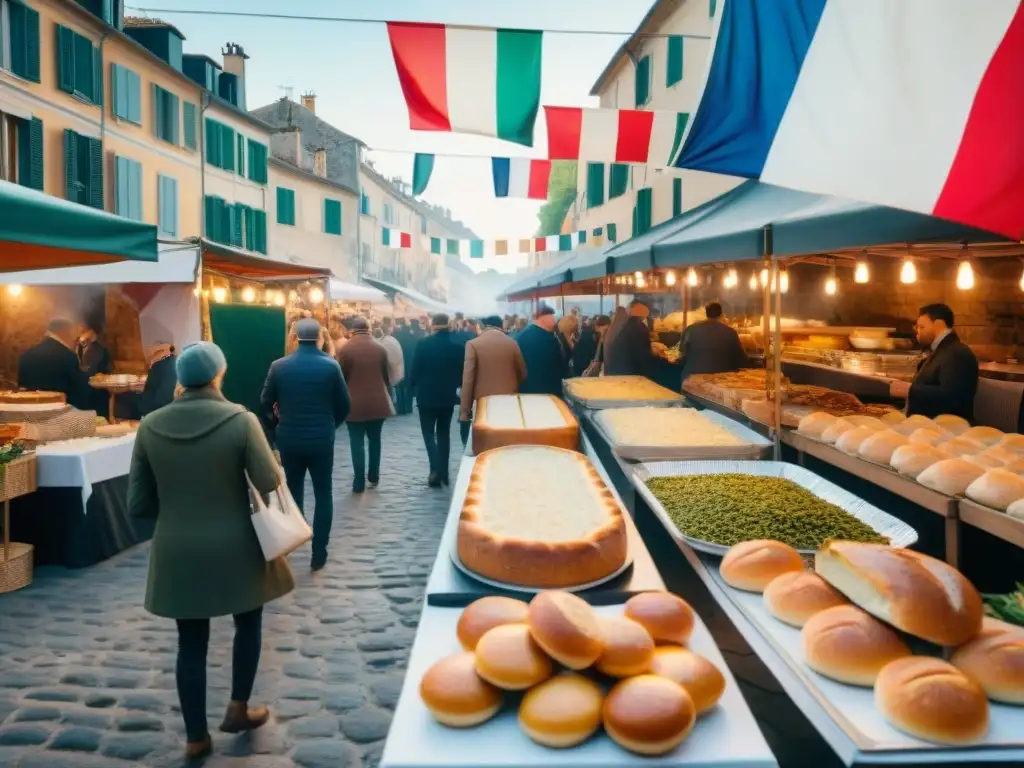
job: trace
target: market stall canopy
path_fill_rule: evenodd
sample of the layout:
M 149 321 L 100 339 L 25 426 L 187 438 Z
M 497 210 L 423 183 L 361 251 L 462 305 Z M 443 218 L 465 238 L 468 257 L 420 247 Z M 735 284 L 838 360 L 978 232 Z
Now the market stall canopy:
M 605 264 L 609 252 L 614 248 L 616 244 L 609 244 L 598 247 L 580 249 L 568 259 L 563 261 L 547 272 L 541 277 L 539 284 L 542 288 L 556 287 L 567 282 L 576 282 L 590 278 L 577 276 L 578 271 L 591 271 L 598 265 Z M 604 277 L 606 273 L 602 272 L 598 277 Z
M 280 261 L 237 248 L 213 242 L 203 238 L 194 238 L 193 241 L 201 246 L 204 270 L 209 270 L 233 277 L 258 281 L 288 281 L 312 279 L 320 279 L 331 276 L 330 269 L 285 261 Z
M 157 261 L 157 228 L 152 225 L 125 219 L 109 213 L 48 195 L 10 182 L 0 181 L 0 271 L 19 271 L 46 268 L 103 264 L 122 260 Z
M 429 312 L 441 312 L 450 314 L 454 311 L 446 304 L 431 298 L 413 289 L 396 285 L 386 281 L 374 278 L 362 277 L 365 282 L 391 296 L 398 294 L 411 303 Z
M 198 249 L 195 245 L 176 243 L 160 243 L 157 262 L 125 261 L 105 264 L 25 271 L 10 273 L 0 273 L 0 285 L 15 284 L 30 286 L 82 285 L 95 285 L 99 284 L 118 285 L 142 283 L 155 284 L 193 284 L 197 277 Z
M 366 285 L 353 284 L 332 278 L 330 282 L 330 296 L 332 300 L 337 301 L 380 303 L 389 303 L 387 295 L 379 289 Z

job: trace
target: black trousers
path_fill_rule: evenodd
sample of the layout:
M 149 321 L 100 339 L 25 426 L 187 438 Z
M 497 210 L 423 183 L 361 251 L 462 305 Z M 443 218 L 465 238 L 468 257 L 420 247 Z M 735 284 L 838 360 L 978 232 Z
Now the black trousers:
M 447 479 L 449 475 L 450 440 L 451 424 L 454 411 L 453 407 L 437 409 L 420 407 L 419 412 L 420 423 L 429 463 L 430 473 L 440 479 Z
M 314 497 L 312 556 L 313 562 L 324 562 L 327 557 L 327 549 L 333 521 L 333 491 L 332 484 L 334 461 L 334 444 L 327 446 L 294 450 L 281 450 L 282 465 L 289 490 L 293 498 L 301 510 L 304 506 L 304 484 L 307 470 L 310 476 Z
M 208 735 L 206 698 L 207 688 L 206 668 L 210 629 L 210 619 L 178 619 L 177 623 L 179 640 L 176 667 L 176 681 L 187 740 L 191 742 L 203 741 Z M 262 639 L 262 607 L 233 617 L 236 629 L 233 643 L 231 700 L 247 702 L 251 695 L 260 658 Z

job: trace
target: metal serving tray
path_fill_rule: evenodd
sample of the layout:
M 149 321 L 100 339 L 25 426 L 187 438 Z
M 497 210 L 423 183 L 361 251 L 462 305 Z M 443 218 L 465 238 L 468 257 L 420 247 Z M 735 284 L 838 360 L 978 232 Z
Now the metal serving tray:
M 742 440 L 743 444 L 727 446 L 703 446 L 697 445 L 655 446 L 614 443 L 601 412 L 587 415 L 615 454 L 623 459 L 640 462 L 653 462 L 675 460 L 718 459 L 743 459 L 756 460 L 765 456 L 774 444 L 753 430 L 722 414 L 708 410 L 699 412 L 704 418 L 725 428 Z
M 607 400 L 583 398 L 573 393 L 570 387 L 570 380 L 564 380 L 563 385 L 564 396 L 567 400 L 584 408 L 592 410 L 599 410 L 612 408 L 635 407 L 678 407 L 684 405 L 684 396 L 679 393 L 673 393 L 674 397 L 670 399 L 646 400 Z
M 918 533 L 905 523 L 868 503 L 851 493 L 802 467 L 784 462 L 766 461 L 671 461 L 642 463 L 634 467 L 632 481 L 638 492 L 666 527 L 695 550 L 723 557 L 730 547 L 688 537 L 679 530 L 660 502 L 645 484 L 651 477 L 700 475 L 734 473 L 782 478 L 789 480 L 804 488 L 823 500 L 835 504 L 890 539 L 892 546 L 902 548 L 911 547 L 918 539 Z M 812 550 L 797 550 L 804 554 L 813 554 Z

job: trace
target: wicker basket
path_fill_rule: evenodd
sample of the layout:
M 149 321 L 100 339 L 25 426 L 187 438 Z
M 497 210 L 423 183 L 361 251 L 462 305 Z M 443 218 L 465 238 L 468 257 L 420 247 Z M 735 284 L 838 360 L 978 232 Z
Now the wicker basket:
M 0 594 L 11 592 L 27 586 L 32 582 L 34 558 L 33 557 L 33 545 L 17 542 L 11 542 L 9 546 L 10 560 L 5 559 L 3 546 L 0 546 Z
M 37 488 L 37 463 L 35 454 L 28 454 L 19 457 L 8 463 L 0 465 L 0 502 L 6 501 L 35 492 Z

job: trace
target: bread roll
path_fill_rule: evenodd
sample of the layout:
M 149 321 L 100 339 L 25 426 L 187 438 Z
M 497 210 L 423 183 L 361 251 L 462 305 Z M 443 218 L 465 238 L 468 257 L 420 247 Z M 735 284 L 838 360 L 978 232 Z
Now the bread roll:
M 1003 466 L 1007 466 L 1014 463 L 1020 459 L 1019 454 L 1011 450 L 1000 445 L 996 445 L 985 450 L 981 455 L 997 460 Z
M 546 591 L 537 594 L 530 602 L 528 610 L 528 621 L 530 632 L 538 645 L 554 659 L 570 669 L 584 669 L 592 665 L 602 653 L 605 645 L 596 614 L 591 606 L 582 599 L 568 592 Z
M 1008 630 L 981 632 L 978 637 L 959 648 L 951 659 L 952 664 L 981 685 L 991 700 L 1009 704 L 1024 705 L 1024 631 Z
M 685 688 L 692 698 L 698 715 L 705 713 L 716 705 L 724 691 L 726 682 L 722 673 L 713 663 L 703 656 L 684 648 L 671 646 L 663 646 L 656 649 L 651 666 L 651 673 L 672 680 Z
M 1024 521 L 1024 499 L 1021 499 L 1010 504 L 1005 513 L 1010 517 L 1019 520 Z
M 887 425 L 892 425 L 900 423 L 906 420 L 907 417 L 901 411 L 895 410 L 890 410 L 878 418 Z
M 678 596 L 668 592 L 646 592 L 634 596 L 625 603 L 623 616 L 636 622 L 646 629 L 655 641 L 687 645 L 694 626 L 694 612 L 687 602 Z
M 857 427 L 864 427 L 869 428 L 872 432 L 883 431 L 889 427 L 886 423 L 875 417 L 863 415 L 844 416 L 843 418 Z
M 526 690 L 549 678 L 554 670 L 551 660 L 532 638 L 528 627 L 524 624 L 506 624 L 491 629 L 480 638 L 475 653 L 477 673 L 486 681 L 504 690 Z
M 981 686 L 948 663 L 936 658 L 919 656 L 899 659 L 890 663 L 879 673 L 874 692 L 876 705 L 885 718 L 897 728 L 913 736 L 932 742 L 953 745 L 967 745 L 979 742 L 987 734 L 989 719 L 989 706 Z
M 1024 435 L 1014 433 L 1004 435 L 998 446 L 1002 448 L 1011 451 L 1017 454 L 1024 454 Z
M 1024 475 L 1024 457 L 1006 465 L 1004 468 L 1019 475 Z
M 668 679 L 653 675 L 643 675 L 620 681 L 608 693 L 603 706 L 603 722 L 608 735 L 623 748 L 635 753 L 649 756 L 667 754 L 683 742 L 692 729 L 696 719 L 696 707 L 691 697 L 683 687 Z
M 1005 437 L 1005 433 L 995 428 L 986 426 L 976 426 L 964 431 L 960 437 L 982 443 L 986 446 L 996 445 Z
M 877 431 L 863 426 L 859 426 L 845 432 L 836 440 L 835 447 L 840 450 L 851 455 L 855 455 L 863 442 Z
M 965 419 L 959 416 L 948 414 L 945 414 L 935 417 L 934 422 L 944 430 L 956 436 L 961 435 L 970 428 L 969 422 Z
M 905 476 L 916 478 L 926 469 L 933 464 L 950 457 L 940 450 L 931 446 L 911 443 L 911 444 L 897 448 L 890 459 L 890 464 L 894 470 Z
M 720 564 L 720 573 L 728 585 L 741 590 L 761 593 L 775 578 L 784 573 L 804 570 L 805 566 L 800 556 L 795 549 L 784 543 L 772 540 L 752 540 L 734 545 L 727 552 Z
M 990 616 L 983 617 L 982 629 L 970 642 L 989 638 L 1008 633 L 1016 635 L 1024 635 L 1024 626 L 1021 626 L 1005 622 Z
M 635 621 L 624 618 L 603 618 L 599 619 L 605 645 L 602 653 L 596 663 L 597 670 L 610 677 L 630 677 L 649 671 L 655 648 L 654 640 L 646 629 Z
M 1004 512 L 1012 503 L 1024 497 L 1024 478 L 1010 471 L 996 468 L 988 471 L 972 483 L 966 490 L 966 497 L 978 503 Z
M 907 418 L 903 421 L 891 427 L 899 433 L 908 436 L 919 429 L 930 429 L 934 431 L 943 431 L 932 419 L 916 414 Z
M 839 541 L 825 542 L 815 555 L 815 571 L 858 606 L 900 630 L 938 645 L 957 646 L 974 637 L 982 627 L 983 606 L 980 595 L 971 583 L 956 570 L 942 561 L 909 550 L 874 544 Z
M 986 446 L 981 442 L 964 437 L 958 437 L 935 445 L 953 457 L 959 457 L 969 455 L 976 455 L 983 452 Z
M 799 423 L 798 428 L 798 432 L 813 438 L 819 438 L 825 429 L 835 423 L 838 418 L 825 412 L 814 412 L 802 418 Z
M 910 650 L 894 631 L 860 609 L 850 605 L 844 605 L 821 611 L 808 619 L 801 632 L 804 659 L 809 666 L 823 676 L 848 684 L 869 687 L 873 685 L 878 674 L 885 665 L 896 659 L 911 655 Z
M 837 419 L 834 423 L 824 430 L 821 436 L 820 440 L 833 445 L 839 437 L 846 432 L 855 428 L 854 425 L 844 419 Z
M 765 589 L 763 597 L 766 607 L 771 614 L 785 623 L 801 628 L 811 616 L 830 608 L 848 604 L 846 598 L 828 584 L 817 574 L 805 571 L 794 571 L 777 576 Z
M 858 455 L 862 458 L 875 463 L 888 466 L 893 452 L 899 447 L 910 443 L 908 438 L 892 430 L 887 430 L 876 433 L 862 442 L 858 450 Z
M 1004 467 L 1003 463 L 994 458 L 988 456 L 984 453 L 973 455 L 965 455 L 960 458 L 987 471 L 987 470 Z
M 527 603 L 518 599 L 496 596 L 486 596 L 475 601 L 464 609 L 457 624 L 457 636 L 464 650 L 474 650 L 480 638 L 488 631 L 496 626 L 513 623 L 525 623 L 527 619 Z
M 923 427 L 915 430 L 910 434 L 909 439 L 910 443 L 923 445 L 934 446 L 951 439 L 947 433 L 939 432 L 932 428 Z
M 920 484 L 949 496 L 960 496 L 965 492 L 967 487 L 985 472 L 983 468 L 961 458 L 951 458 L 934 463 L 918 475 L 917 480 Z
M 420 682 L 419 693 L 425 705 L 437 721 L 449 727 L 471 727 L 481 724 L 495 715 L 502 705 L 502 694 L 498 689 L 485 681 L 477 673 L 475 667 L 476 662 L 475 655 L 470 652 L 461 652 L 443 658 L 433 664 L 426 672 Z
M 556 676 L 529 690 L 523 697 L 519 710 L 519 726 L 535 742 L 551 748 L 566 748 L 578 745 L 594 734 L 600 728 L 604 696 L 600 686 L 592 680 L 577 673 L 568 672 Z

